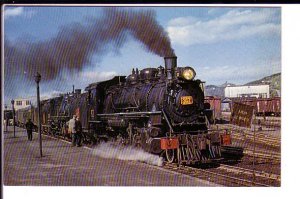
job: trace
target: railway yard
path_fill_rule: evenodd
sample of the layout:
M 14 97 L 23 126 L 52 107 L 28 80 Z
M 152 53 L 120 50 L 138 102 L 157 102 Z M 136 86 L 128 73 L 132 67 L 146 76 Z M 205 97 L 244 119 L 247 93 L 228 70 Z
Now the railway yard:
M 258 186 L 262 187 L 279 186 L 281 185 L 281 149 L 280 122 L 280 118 L 268 117 L 260 126 L 253 126 L 252 130 L 250 129 L 239 127 L 229 124 L 223 124 L 212 127 L 215 129 L 226 129 L 231 135 L 233 139 L 233 145 L 245 148 L 244 149 L 244 155 L 242 159 L 237 161 L 225 161 L 221 163 L 216 163 L 215 165 L 193 166 L 183 166 L 179 167 L 175 164 L 167 164 L 164 166 L 168 169 L 178 172 L 193 176 L 197 178 L 203 179 L 225 186 Z M 254 140 L 254 127 L 255 129 L 255 143 Z M 253 150 L 255 145 L 255 153 Z M 262 119 L 261 117 L 256 119 Z
M 144 161 L 135 161 L 131 159 L 120 160 L 125 161 L 130 165 L 139 165 L 138 168 L 142 167 L 143 172 L 151 170 L 152 178 L 155 178 L 155 172 L 162 172 L 174 174 L 172 182 L 151 182 L 139 180 L 136 173 L 133 170 L 129 175 L 136 179 L 129 182 L 124 182 L 118 177 L 114 178 L 122 181 L 116 181 L 109 183 L 102 179 L 98 179 L 93 182 L 89 181 L 88 183 L 78 182 L 78 179 L 71 182 L 65 182 L 54 180 L 40 182 L 33 180 L 26 181 L 25 179 L 13 177 L 10 169 L 5 171 L 5 179 L 4 183 L 7 185 L 96 185 L 100 186 L 104 185 L 139 186 L 234 186 L 232 187 L 241 186 L 276 187 L 281 186 L 281 130 L 280 125 L 281 121 L 279 117 L 269 117 L 263 118 L 257 117 L 254 121 L 251 129 L 240 127 L 230 124 L 218 124 L 209 126 L 211 130 L 227 131 L 232 137 L 232 146 L 244 147 L 244 156 L 238 160 L 226 160 L 220 162 L 200 165 L 179 165 L 175 163 L 169 163 L 165 162 L 161 165 L 157 166 L 150 165 Z M 21 142 L 19 136 L 13 140 L 12 135 L 12 127 L 10 131 L 6 133 L 4 146 L 5 158 L 5 169 L 10 165 L 6 164 L 13 164 L 10 159 L 11 157 L 7 155 L 8 145 L 12 144 L 17 145 L 12 142 Z M 65 148 L 68 142 L 61 137 L 54 138 L 44 135 L 43 137 L 46 149 L 48 140 L 56 140 L 55 146 L 49 145 L 47 151 L 52 147 L 61 147 Z M 51 167 L 53 171 L 57 175 L 57 169 L 63 167 L 68 167 L 75 162 L 70 162 L 63 166 L 59 163 L 56 164 L 52 162 L 51 164 L 47 163 L 48 166 L 46 175 L 50 178 L 51 174 Z M 83 148 L 93 150 L 99 146 L 95 146 L 88 145 Z M 72 156 L 76 155 L 76 151 L 82 148 L 76 148 L 69 147 L 72 148 Z M 23 141 L 25 141 L 25 130 L 17 128 L 23 133 Z M 114 166 L 116 170 L 122 169 L 122 163 L 118 166 Z M 99 161 L 98 163 L 103 161 L 103 157 L 98 157 Z M 114 161 L 114 157 L 108 157 L 109 161 Z M 262 120 L 259 126 L 257 123 L 258 119 Z M 85 172 L 83 165 L 80 172 Z M 175 182 L 181 178 L 185 180 Z M 62 158 L 64 154 L 60 154 L 59 157 Z M 46 154 L 43 159 L 48 159 Z M 90 170 L 88 165 L 86 170 Z M 83 174 L 78 173 L 81 177 Z M 65 152 L 61 149 L 61 153 Z M 34 157 L 35 161 L 38 157 Z M 35 142 L 38 142 L 36 137 Z M 62 168 L 61 172 L 65 171 Z M 76 179 L 76 176 L 71 177 Z M 60 174 L 63 176 L 66 174 Z

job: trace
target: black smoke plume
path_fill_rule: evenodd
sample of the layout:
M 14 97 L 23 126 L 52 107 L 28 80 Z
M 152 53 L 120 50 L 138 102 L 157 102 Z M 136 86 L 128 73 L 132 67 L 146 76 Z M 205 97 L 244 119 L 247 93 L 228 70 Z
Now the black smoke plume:
M 96 52 L 102 57 L 106 52 L 109 45 L 113 45 L 117 50 L 123 46 L 129 35 L 142 43 L 147 50 L 162 57 L 175 55 L 171 45 L 169 37 L 161 25 L 157 23 L 154 11 L 131 11 L 118 8 L 106 8 L 102 17 L 98 19 L 93 20 L 86 26 L 76 23 L 67 26 L 62 28 L 55 37 L 45 41 L 39 42 L 30 42 L 22 41 L 12 43 L 5 39 L 4 53 L 5 57 L 5 81 L 10 81 L 15 80 L 26 73 L 26 77 L 32 78 L 37 71 L 41 73 L 43 80 L 54 80 L 63 71 L 78 72 L 85 66 L 91 64 L 91 58 Z

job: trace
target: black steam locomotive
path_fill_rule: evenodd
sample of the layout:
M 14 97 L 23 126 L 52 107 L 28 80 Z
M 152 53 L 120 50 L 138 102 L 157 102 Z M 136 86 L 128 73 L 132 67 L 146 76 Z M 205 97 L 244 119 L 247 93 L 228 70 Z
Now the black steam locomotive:
M 180 164 L 184 163 L 189 164 L 207 162 L 213 160 L 222 158 L 222 151 L 228 151 L 230 143 L 230 136 L 219 132 L 213 132 L 208 129 L 208 125 L 210 118 L 209 108 L 204 102 L 204 91 L 203 82 L 199 80 L 194 80 L 196 74 L 193 68 L 189 67 L 177 67 L 177 57 L 165 57 L 165 67 L 151 68 L 146 68 L 140 71 L 136 69 L 128 76 L 117 76 L 110 80 L 91 84 L 86 88 L 84 94 L 79 90 L 69 94 L 47 100 L 42 102 L 42 124 L 45 131 L 54 130 L 51 125 L 55 124 L 57 134 L 67 135 L 67 130 L 65 124 L 74 114 L 78 116 L 83 124 L 86 140 L 94 141 L 99 139 L 116 140 L 124 144 L 130 144 L 142 148 L 146 151 L 157 154 L 164 155 L 169 162 L 177 161 Z M 36 114 L 32 114 L 32 119 L 36 122 Z M 241 149 L 234 150 L 242 153 Z

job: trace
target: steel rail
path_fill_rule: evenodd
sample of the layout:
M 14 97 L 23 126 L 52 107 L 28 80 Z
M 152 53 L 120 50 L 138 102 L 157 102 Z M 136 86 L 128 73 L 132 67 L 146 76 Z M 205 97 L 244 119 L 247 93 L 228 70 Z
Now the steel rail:
M 164 165 L 167 169 L 170 169 L 177 172 L 181 172 L 184 174 L 192 175 L 194 177 L 200 178 L 202 174 L 202 177 L 205 172 L 205 177 L 208 177 L 217 176 L 219 181 L 221 179 L 218 177 L 225 178 L 224 179 L 224 180 L 230 183 L 239 185 L 240 186 L 251 186 L 255 185 L 265 187 L 270 187 L 270 185 L 265 184 L 257 182 L 253 182 L 253 181 L 227 175 L 210 171 L 204 169 L 200 169 L 187 166 L 183 166 L 177 167 L 177 165 L 173 163 L 168 163 Z M 189 172 L 194 172 L 192 173 L 187 173 Z
M 280 147 L 280 143 L 272 143 L 271 141 L 267 142 L 269 141 L 265 141 L 260 139 L 256 139 L 256 143 L 266 144 L 267 145 L 275 147 Z M 245 137 L 231 134 L 232 138 L 239 140 L 245 140 Z M 251 141 L 252 140 L 254 139 L 248 138 L 246 136 L 246 139 Z
M 255 157 L 262 159 L 271 160 L 280 162 L 281 158 L 282 157 L 278 154 L 279 155 L 272 153 L 274 154 L 268 154 L 257 152 L 255 153 Z M 245 154 L 253 157 L 253 151 L 251 150 L 244 150 L 243 153 Z
M 256 136 L 256 138 L 257 138 L 264 141 L 271 141 L 280 143 L 281 142 L 281 138 L 271 137 L 265 134 L 263 135 L 264 134 L 259 134 L 259 132 Z M 243 134 L 237 133 L 232 133 L 232 135 L 242 136 L 249 137 L 254 137 L 254 135 L 249 133 L 241 133 Z
M 241 167 L 237 167 L 224 164 L 220 164 L 220 167 L 218 168 L 223 169 L 229 171 L 229 172 L 240 173 L 247 175 L 253 175 L 253 170 Z M 281 181 L 280 176 L 280 175 L 269 173 L 268 173 L 264 171 L 260 171 L 256 170 L 254 173 L 255 173 L 255 176 L 266 178 L 274 180 Z

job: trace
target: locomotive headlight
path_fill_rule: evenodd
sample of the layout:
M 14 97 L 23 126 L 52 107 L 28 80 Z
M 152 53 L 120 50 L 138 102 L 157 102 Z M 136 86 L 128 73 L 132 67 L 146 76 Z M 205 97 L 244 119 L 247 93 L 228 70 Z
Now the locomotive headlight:
M 194 70 L 192 68 L 188 67 L 189 68 L 185 68 L 182 73 L 183 78 L 186 80 L 193 80 L 196 74 Z

